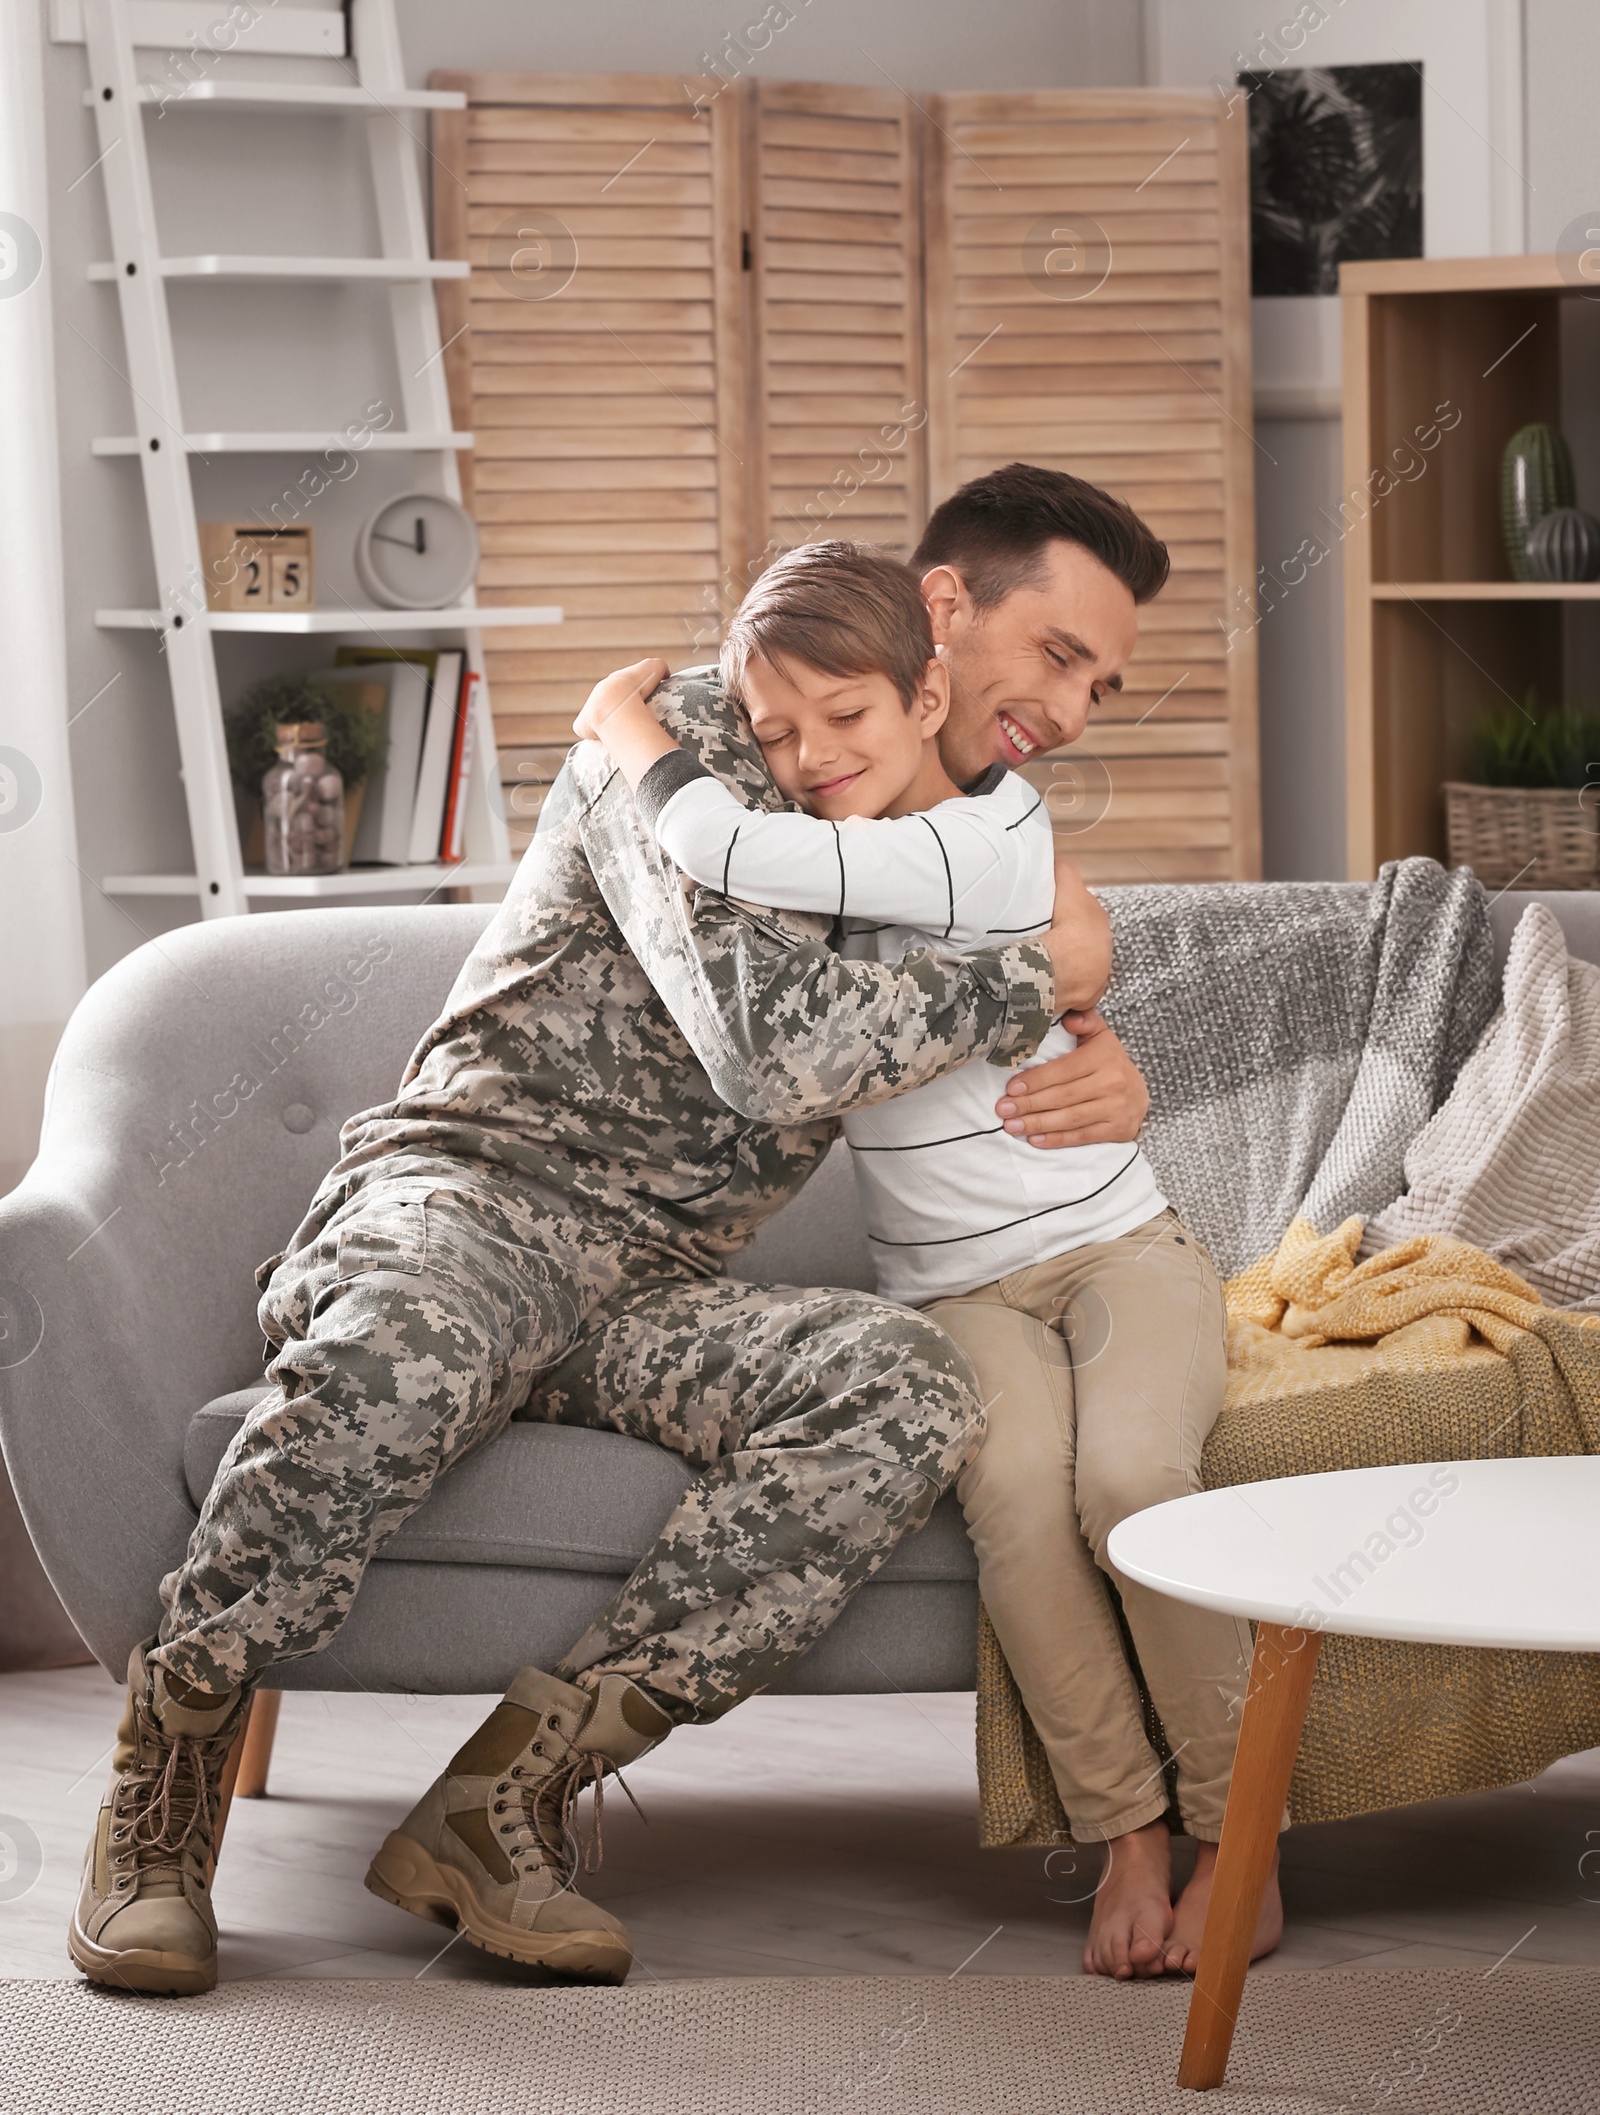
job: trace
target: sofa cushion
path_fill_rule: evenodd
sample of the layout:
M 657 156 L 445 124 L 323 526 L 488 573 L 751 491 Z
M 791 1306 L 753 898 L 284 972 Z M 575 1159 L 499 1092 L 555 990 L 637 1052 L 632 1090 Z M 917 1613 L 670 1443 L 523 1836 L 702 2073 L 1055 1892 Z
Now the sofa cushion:
M 626 1577 L 649 1549 L 694 1474 L 678 1457 L 659 1446 L 624 1435 L 559 1424 L 518 1420 L 441 1479 L 434 1492 L 383 1547 L 378 1560 L 531 1567 Z M 946 1495 L 923 1531 L 899 1545 L 880 1576 L 902 1580 L 976 1581 L 976 1562 L 956 1500 Z M 185 1482 L 196 1506 L 202 1504 L 223 1454 L 252 1406 L 268 1391 L 261 1383 L 214 1399 L 196 1414 L 187 1431 L 184 1455 Z

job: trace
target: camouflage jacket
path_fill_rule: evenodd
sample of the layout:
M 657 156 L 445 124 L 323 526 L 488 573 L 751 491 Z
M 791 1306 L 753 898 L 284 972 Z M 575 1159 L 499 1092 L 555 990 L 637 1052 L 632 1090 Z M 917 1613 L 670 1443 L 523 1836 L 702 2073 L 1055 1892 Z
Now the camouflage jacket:
M 576 747 L 551 793 L 509 893 L 459 974 L 442 1013 L 414 1052 L 395 1100 L 350 1119 L 341 1136 L 342 1153 L 293 1244 L 305 1241 L 352 1188 L 381 1176 L 425 1173 L 456 1184 L 493 1170 L 573 1211 L 598 1240 L 626 1238 L 698 1270 L 716 1269 L 820 1164 L 842 1111 L 893 1095 L 981 1056 L 1006 1064 L 1030 1057 L 1049 1024 L 1054 985 L 1047 955 L 1035 940 L 958 958 L 917 952 L 895 966 L 843 958 L 826 918 L 751 907 L 689 883 L 663 856 L 623 780 L 596 744 Z M 745 800 L 769 809 L 785 805 L 712 669 L 676 675 L 655 698 L 673 735 Z

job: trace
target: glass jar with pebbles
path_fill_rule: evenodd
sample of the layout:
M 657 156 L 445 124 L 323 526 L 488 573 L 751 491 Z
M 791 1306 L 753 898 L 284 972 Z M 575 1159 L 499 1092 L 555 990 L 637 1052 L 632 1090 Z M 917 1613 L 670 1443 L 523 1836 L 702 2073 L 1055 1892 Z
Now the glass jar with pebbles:
M 327 762 L 325 726 L 317 721 L 294 721 L 275 726 L 278 761 L 266 771 L 262 784 L 265 866 L 269 873 L 279 875 L 318 875 L 339 872 L 344 865 L 344 785 L 340 773 Z

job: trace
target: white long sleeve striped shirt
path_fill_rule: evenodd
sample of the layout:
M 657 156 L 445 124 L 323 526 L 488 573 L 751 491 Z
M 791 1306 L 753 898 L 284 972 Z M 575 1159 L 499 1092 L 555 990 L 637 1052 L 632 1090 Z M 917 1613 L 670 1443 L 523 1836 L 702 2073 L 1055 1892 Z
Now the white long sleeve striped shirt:
M 697 883 L 747 903 L 833 914 L 846 923 L 846 952 L 896 962 L 914 948 L 959 954 L 1047 930 L 1055 896 L 1052 833 L 1038 789 L 996 765 L 970 794 L 904 817 L 842 821 L 752 810 L 684 752 L 674 752 L 653 765 L 638 787 L 639 804 L 667 856 Z M 979 1062 L 844 1118 L 883 1295 L 914 1306 L 978 1287 L 1074 1248 L 1128 1233 L 1160 1213 L 1165 1203 L 1143 1153 L 1127 1144 L 1041 1150 L 1006 1132 L 994 1109 L 1014 1069 Z M 1034 1063 L 1065 1054 L 1076 1040 L 1056 1023 L 1039 1047 Z

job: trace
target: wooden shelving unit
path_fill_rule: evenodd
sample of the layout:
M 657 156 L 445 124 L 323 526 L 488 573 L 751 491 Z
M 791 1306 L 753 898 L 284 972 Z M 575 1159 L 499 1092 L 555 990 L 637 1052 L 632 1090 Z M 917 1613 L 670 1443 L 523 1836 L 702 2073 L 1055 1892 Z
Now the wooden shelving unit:
M 1317 528 L 1324 541 L 1337 534 L 1345 554 L 1348 873 L 1367 879 L 1388 859 L 1416 854 L 1446 857 L 1442 781 L 1462 774 L 1470 728 L 1484 708 L 1503 698 L 1519 702 L 1530 683 L 1553 703 L 1563 692 L 1563 609 L 1600 600 L 1600 583 L 1561 585 L 1514 582 L 1505 557 L 1500 526 L 1500 462 L 1510 434 L 1532 420 L 1563 423 L 1563 303 L 1593 300 L 1593 290 L 1573 281 L 1568 258 L 1519 256 L 1445 260 L 1395 260 L 1342 267 L 1344 491 L 1337 520 Z M 1375 475 L 1387 464 L 1395 489 L 1379 495 Z M 1433 446 L 1420 446 L 1418 431 L 1438 433 Z

